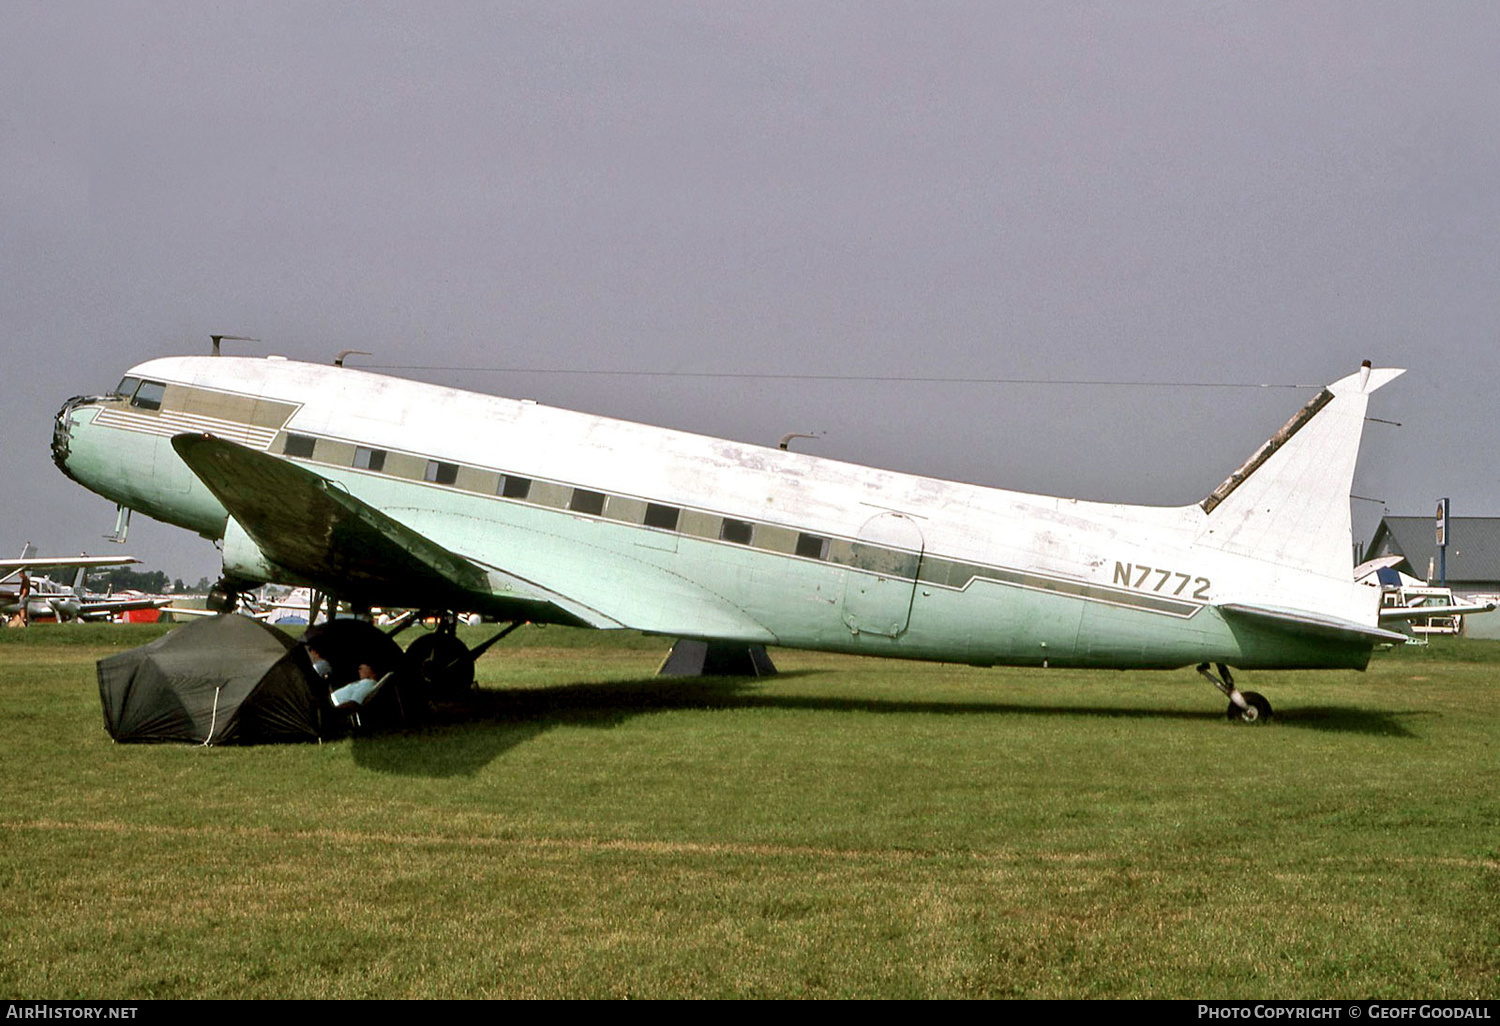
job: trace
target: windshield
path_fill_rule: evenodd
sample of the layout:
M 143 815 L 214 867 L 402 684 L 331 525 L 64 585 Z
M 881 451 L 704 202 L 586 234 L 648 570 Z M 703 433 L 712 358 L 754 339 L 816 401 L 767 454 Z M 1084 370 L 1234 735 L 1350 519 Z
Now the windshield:
M 132 407 L 148 410 L 160 410 L 165 392 L 165 387 L 164 383 L 143 380 L 131 400 Z
M 1407 607 L 1436 607 L 1447 606 L 1451 604 L 1451 597 L 1446 595 L 1418 594 L 1407 594 Z

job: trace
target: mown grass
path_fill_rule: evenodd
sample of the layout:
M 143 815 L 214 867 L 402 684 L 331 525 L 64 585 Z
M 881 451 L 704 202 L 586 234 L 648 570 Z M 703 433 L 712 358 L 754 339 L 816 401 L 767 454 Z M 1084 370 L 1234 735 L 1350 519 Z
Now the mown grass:
M 911 996 L 1133 997 L 1495 997 L 1500 970 L 1500 798 L 1493 783 L 1500 749 L 1500 643 L 1454 642 L 1379 656 L 1368 672 L 1245 674 L 1276 704 L 1277 721 L 1260 729 L 1227 724 L 1220 696 L 1192 674 L 984 670 L 777 651 L 781 676 L 757 681 L 653 679 L 666 645 L 661 639 L 527 628 L 480 660 L 480 695 L 418 731 L 318 745 L 235 749 L 112 745 L 102 729 L 92 662 L 109 649 L 143 643 L 154 628 L 64 628 L 0 633 L 0 992 L 5 997 Z

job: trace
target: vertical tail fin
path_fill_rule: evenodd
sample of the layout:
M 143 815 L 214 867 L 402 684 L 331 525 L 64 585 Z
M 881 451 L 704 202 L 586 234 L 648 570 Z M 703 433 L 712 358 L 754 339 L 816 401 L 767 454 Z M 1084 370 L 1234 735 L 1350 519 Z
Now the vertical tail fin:
M 1279 565 L 1339 578 L 1351 576 L 1352 534 L 1349 499 L 1369 395 L 1405 371 L 1398 369 L 1372 369 L 1367 361 L 1357 373 L 1330 384 L 1305 406 L 1246 462 L 1199 504 L 1208 517 L 1198 542 Z

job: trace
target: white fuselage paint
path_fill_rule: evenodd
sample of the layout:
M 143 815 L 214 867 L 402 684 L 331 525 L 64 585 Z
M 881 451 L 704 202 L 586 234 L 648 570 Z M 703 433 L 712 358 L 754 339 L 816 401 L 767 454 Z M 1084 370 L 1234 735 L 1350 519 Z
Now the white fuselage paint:
M 1348 486 L 1365 409 L 1366 381 L 1356 375 L 1330 386 L 1344 404 L 1322 412 L 1287 447 L 1326 445 L 1349 453 L 1328 469 L 1307 456 L 1290 485 L 1274 474 L 1253 475 L 1210 516 L 1199 506 L 1145 507 L 1035 495 L 899 473 L 343 368 L 272 359 L 187 357 L 153 360 L 131 369 L 130 376 L 282 404 L 294 410 L 279 431 L 242 428 L 235 440 L 270 451 L 287 432 L 565 485 L 843 540 L 891 529 L 890 513 L 916 529 L 923 558 L 1009 571 L 1010 589 L 1048 596 L 1073 595 L 1080 606 L 1137 607 L 1116 635 L 1150 634 L 1154 623 L 1205 618 L 1196 628 L 1204 638 L 1225 634 L 1213 605 L 1233 603 L 1306 611 L 1360 624 L 1377 624 L 1378 591 L 1354 585 L 1349 569 Z M 509 571 L 506 545 L 486 546 L 484 523 L 454 534 L 455 517 L 473 525 L 475 502 L 434 498 L 435 484 L 307 463 L 408 526 L 481 563 Z M 869 641 L 893 654 L 943 659 L 941 643 L 900 651 L 891 638 L 830 644 L 826 623 L 802 637 L 780 617 L 750 609 L 773 641 L 867 652 Z M 1166 654 L 1084 660 L 1094 665 L 1159 665 L 1183 661 L 1180 641 Z M 200 495 L 193 515 L 162 516 L 170 501 L 159 500 L 146 512 L 212 535 Z M 1046 661 L 1045 648 L 1012 660 L 1001 645 L 992 654 L 970 645 L 949 658 L 1023 662 Z M 78 475 L 83 484 L 130 506 L 142 490 Z M 180 415 L 145 429 L 161 436 L 219 426 Z M 669 623 L 647 621 L 626 625 L 675 634 Z M 1144 613 L 1131 598 L 1170 600 Z M 636 526 L 643 550 L 662 536 Z M 1239 653 L 1223 645 L 1202 658 L 1232 658 Z M 735 591 L 715 581 L 698 582 L 717 595 Z M 876 538 L 898 549 L 915 547 L 896 538 Z M 1079 611 L 1085 635 L 1097 615 Z M 651 556 L 653 566 L 672 567 L 665 553 Z M 919 606 L 913 606 L 911 632 L 918 634 Z M 498 510 L 505 499 L 477 496 Z M 963 628 L 971 637 L 982 614 Z

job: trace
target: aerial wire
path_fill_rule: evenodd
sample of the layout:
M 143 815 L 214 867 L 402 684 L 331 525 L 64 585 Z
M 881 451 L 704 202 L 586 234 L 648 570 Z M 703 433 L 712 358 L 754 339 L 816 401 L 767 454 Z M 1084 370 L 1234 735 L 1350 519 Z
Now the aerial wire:
M 1322 385 L 1291 383 L 1148 381 L 1127 381 L 1092 379 L 1065 379 L 900 375 L 802 374 L 764 372 L 712 372 L 508 367 L 373 364 L 371 370 L 398 371 L 596 376 L 741 380 L 746 379 L 804 381 L 1032 385 L 1088 387 L 1209 388 L 1302 389 L 1322 388 Z

